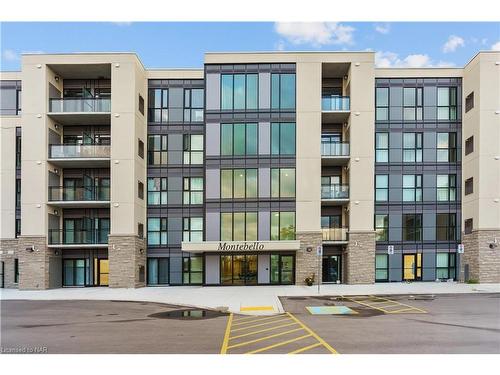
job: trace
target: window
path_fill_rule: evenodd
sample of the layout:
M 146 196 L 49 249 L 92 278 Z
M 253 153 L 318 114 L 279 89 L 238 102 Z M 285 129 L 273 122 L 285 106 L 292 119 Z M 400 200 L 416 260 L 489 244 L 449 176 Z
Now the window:
M 138 156 L 144 159 L 144 142 L 140 139 L 138 139 Z
M 168 122 L 168 89 L 149 89 L 148 112 L 148 121 L 156 123 L 164 123 Z
M 457 120 L 457 87 L 437 87 L 438 102 L 437 115 L 438 120 Z
M 277 110 L 277 109 L 284 110 L 290 110 L 295 109 L 295 74 L 273 73 L 271 76 L 271 108 Z
M 456 253 L 436 253 L 436 279 L 455 279 L 455 273 Z
M 455 201 L 456 197 L 456 175 L 453 174 L 449 175 L 436 175 L 437 197 L 437 201 Z
M 423 138 L 421 133 L 403 133 L 403 162 L 413 163 L 416 162 L 422 162 Z
M 388 199 L 388 182 L 389 178 L 388 175 L 376 175 L 375 181 L 376 185 L 376 191 L 375 200 L 378 201 L 387 201 Z
M 21 167 L 21 136 L 22 135 L 18 134 L 16 136 L 16 169 L 20 169 Z M 20 128 L 16 128 L 16 133 L 17 131 L 17 129 L 21 129 Z
M 241 123 L 237 124 L 221 124 L 221 155 L 226 156 L 257 155 L 257 149 L 258 139 L 257 132 L 258 130 L 257 123 Z
M 187 134 L 183 134 L 183 147 L 184 151 L 183 156 L 183 160 L 184 164 L 188 164 L 195 165 L 203 164 L 203 150 L 204 146 L 203 135 Z
M 184 89 L 184 122 L 203 122 L 204 116 L 204 89 Z
M 144 184 L 140 181 L 138 181 L 138 198 L 140 199 L 144 199 Z
M 22 179 L 18 178 L 16 180 L 16 199 L 15 206 L 16 208 L 20 208 L 21 206 L 21 180 Z
M 389 88 L 376 88 L 376 121 L 385 121 L 389 120 Z
M 257 198 L 257 169 L 228 169 L 226 170 L 221 170 L 221 198 L 225 199 L 230 198 Z
M 167 135 L 149 135 L 148 138 L 148 165 L 166 165 L 168 160 L 167 145 L 168 144 L 167 139 Z
M 139 110 L 142 115 L 144 115 L 144 99 L 139 93 L 139 99 L 138 104 Z
M 169 258 L 148 258 L 147 267 L 147 277 L 148 285 L 152 285 L 167 284 L 169 283 Z
M 19 260 L 20 259 L 16 258 L 14 260 L 14 283 L 19 283 Z
M 203 242 L 203 217 L 183 217 L 183 242 Z
M 473 219 L 471 218 L 467 219 L 466 219 L 464 223 L 464 232 L 465 234 L 469 234 L 472 233 L 473 227 Z
M 257 212 L 235 212 L 233 213 L 221 213 L 221 241 L 248 241 L 257 240 Z
M 422 175 L 403 175 L 403 202 L 411 202 L 422 201 Z
M 422 241 L 422 214 L 403 214 L 403 241 Z
M 466 97 L 465 102 L 465 112 L 467 113 L 469 111 L 474 108 L 474 92 L 472 92 Z
M 221 110 L 256 110 L 258 106 L 258 74 L 221 74 Z
M 202 284 L 203 280 L 203 256 L 193 256 L 189 258 L 183 258 L 183 284 Z
M 271 197 L 282 198 L 291 198 L 295 197 L 295 168 L 271 168 Z
M 403 120 L 408 121 L 422 120 L 422 107 L 423 103 L 422 92 L 422 88 L 405 87 L 403 90 Z
M 0 96 L 1 100 L 0 105 L 0 116 L 6 116 L 21 115 L 21 81 L 5 80 L 0 81 Z
M 162 178 L 158 177 L 148 178 L 148 186 L 147 184 L 148 191 L 148 197 L 147 201 L 148 205 L 158 205 L 167 204 L 168 200 L 167 199 L 168 195 L 167 194 L 167 178 L 165 177 Z
M 21 234 L 21 219 L 16 218 L 15 223 L 15 236 L 16 238 L 20 236 Z
M 295 155 L 295 144 L 296 140 L 295 129 L 295 123 L 271 123 L 271 155 Z
M 456 240 L 456 213 L 437 213 L 436 216 L 436 240 L 441 241 L 452 241 Z
M 437 133 L 437 162 L 457 162 L 457 150 L 456 133 Z
M 138 223 L 138 228 L 137 226 L 138 230 L 138 236 L 139 238 L 143 238 L 144 236 L 144 224 L 142 223 Z
M 467 155 L 473 152 L 474 150 L 474 137 L 472 136 L 468 138 L 467 138 L 465 142 L 465 155 Z
M 148 228 L 147 239 L 148 245 L 155 246 L 167 245 L 167 218 L 148 218 Z
M 376 237 L 376 241 L 387 241 L 388 239 L 389 223 L 389 216 L 386 214 L 376 214 L 375 217 L 375 225 Z
M 199 177 L 185 177 L 183 184 L 183 204 L 203 204 L 203 178 Z
M 388 255 L 386 254 L 376 254 L 375 259 L 375 277 L 376 281 L 387 281 L 388 279 Z
M 473 177 L 472 177 L 465 180 L 465 195 L 468 195 L 473 193 Z
M 295 212 L 271 212 L 271 240 L 295 240 Z
M 376 151 L 376 162 L 382 162 L 387 163 L 389 160 L 389 134 L 387 133 L 376 133 L 375 143 Z

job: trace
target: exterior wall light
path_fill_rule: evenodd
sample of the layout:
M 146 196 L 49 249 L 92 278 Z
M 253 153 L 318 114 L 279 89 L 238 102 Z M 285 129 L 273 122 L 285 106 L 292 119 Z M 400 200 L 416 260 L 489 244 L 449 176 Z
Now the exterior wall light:
M 116 118 L 120 117 L 120 114 L 116 113 L 114 115 L 115 119 Z
M 36 66 L 39 70 L 42 66 L 41 64 L 37 64 Z
M 119 63 L 115 63 L 115 68 L 119 68 L 120 66 L 120 64 Z
M 41 118 L 43 116 L 41 114 L 37 114 L 36 116 L 37 118 Z
M 113 207 L 119 207 L 119 203 L 115 203 L 114 202 Z
M 361 63 L 357 62 L 356 61 L 355 66 L 360 66 L 360 64 Z

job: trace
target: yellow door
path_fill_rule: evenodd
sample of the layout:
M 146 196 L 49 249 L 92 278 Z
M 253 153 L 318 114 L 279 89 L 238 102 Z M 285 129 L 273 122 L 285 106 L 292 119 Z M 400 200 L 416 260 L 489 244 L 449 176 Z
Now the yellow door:
M 102 286 L 108 286 L 109 284 L 109 260 L 107 259 L 100 259 L 99 262 L 99 285 Z
M 415 278 L 415 256 L 416 255 L 413 254 L 409 255 L 403 255 L 403 264 L 404 270 L 403 279 L 406 280 L 414 280 Z

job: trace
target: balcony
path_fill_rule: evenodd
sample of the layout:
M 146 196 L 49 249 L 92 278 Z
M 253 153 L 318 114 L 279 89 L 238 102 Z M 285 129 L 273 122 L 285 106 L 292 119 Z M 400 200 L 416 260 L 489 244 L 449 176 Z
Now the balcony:
M 350 96 L 345 96 L 332 95 L 330 96 L 322 96 L 322 111 L 323 113 L 322 118 L 323 122 L 328 123 L 339 123 L 347 121 L 350 113 Z
M 346 164 L 349 160 L 350 150 L 350 143 L 330 142 L 322 142 L 321 144 L 322 164 L 325 165 L 337 166 Z
M 107 248 L 109 229 L 93 230 L 66 230 L 54 229 L 49 231 L 48 241 L 49 247 L 81 248 L 82 247 L 96 247 Z
M 111 102 L 111 98 L 57 98 L 53 99 L 49 99 L 49 116 L 53 117 L 58 123 L 65 125 L 105 125 L 110 123 Z
M 53 164 L 62 167 L 105 167 L 109 166 L 111 149 L 111 145 L 93 144 L 81 144 L 77 145 L 69 144 L 51 144 L 49 147 L 49 161 Z
M 340 204 L 345 203 L 349 201 L 349 185 L 345 184 L 337 184 L 333 185 L 321 185 L 321 197 L 323 204 L 329 204 L 334 205 L 340 203 Z
M 110 186 L 94 187 L 55 187 L 51 186 L 49 189 L 49 195 L 48 199 L 49 203 L 54 206 L 70 208 L 79 207 L 87 207 L 91 208 L 96 207 L 108 207 L 110 202 Z
M 348 228 L 346 227 L 342 227 L 338 228 L 322 228 L 322 239 L 324 243 L 346 243 L 348 240 Z

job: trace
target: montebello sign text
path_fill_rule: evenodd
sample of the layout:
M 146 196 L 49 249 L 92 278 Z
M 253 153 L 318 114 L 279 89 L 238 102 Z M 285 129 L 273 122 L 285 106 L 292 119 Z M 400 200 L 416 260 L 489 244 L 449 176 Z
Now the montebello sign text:
M 249 242 L 239 243 L 234 243 L 220 242 L 218 248 L 219 251 L 256 251 L 260 250 L 261 251 L 265 249 L 265 248 L 264 244 L 257 242 L 247 243 Z

